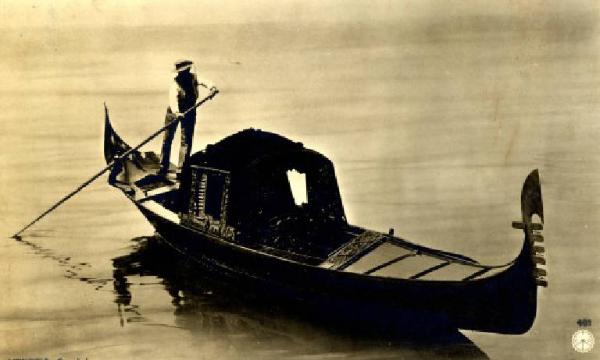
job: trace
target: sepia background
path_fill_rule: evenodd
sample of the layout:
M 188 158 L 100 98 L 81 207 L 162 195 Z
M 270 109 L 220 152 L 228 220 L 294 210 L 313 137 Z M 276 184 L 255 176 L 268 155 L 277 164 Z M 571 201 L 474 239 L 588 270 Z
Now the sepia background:
M 483 262 L 504 263 L 518 254 L 523 232 L 511 229 L 511 221 L 520 219 L 520 192 L 523 180 L 532 168 L 540 169 L 546 218 L 544 230 L 549 287 L 540 290 L 538 316 L 532 329 L 525 335 L 511 336 L 462 331 L 475 347 L 491 358 L 593 358 L 600 350 L 582 356 L 571 349 L 571 337 L 580 318 L 592 318 L 592 332 L 600 321 L 600 170 L 600 91 L 600 3 L 579 1 L 229 1 L 189 2 L 185 1 L 95 1 L 67 2 L 5 1 L 0 4 L 0 289 L 0 357 L 129 358 L 428 358 L 440 355 L 433 349 L 394 346 L 343 337 L 295 319 L 261 317 L 251 312 L 204 306 L 221 301 L 207 292 L 194 311 L 179 311 L 161 279 L 151 274 L 128 277 L 132 302 L 123 308 L 114 289 L 113 259 L 134 252 L 138 238 L 154 231 L 128 201 L 102 178 L 27 232 L 21 244 L 8 237 L 50 205 L 104 166 L 102 153 L 104 102 L 109 107 L 114 127 L 131 145 L 140 141 L 163 124 L 174 60 L 184 58 L 194 59 L 199 77 L 213 82 L 222 92 L 198 111 L 194 150 L 248 126 L 277 132 L 327 155 L 334 163 L 349 222 L 382 231 L 394 226 L 397 235 L 431 247 L 462 253 Z M 158 151 L 161 143 L 155 140 L 146 149 Z

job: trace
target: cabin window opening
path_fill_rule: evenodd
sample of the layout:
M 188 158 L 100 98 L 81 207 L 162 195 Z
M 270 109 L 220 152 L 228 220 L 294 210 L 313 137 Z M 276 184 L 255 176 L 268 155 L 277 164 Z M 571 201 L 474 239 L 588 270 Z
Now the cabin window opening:
M 308 203 L 307 196 L 307 191 L 306 174 L 301 173 L 294 169 L 292 169 L 287 171 L 287 176 L 290 186 L 294 203 L 298 206 Z

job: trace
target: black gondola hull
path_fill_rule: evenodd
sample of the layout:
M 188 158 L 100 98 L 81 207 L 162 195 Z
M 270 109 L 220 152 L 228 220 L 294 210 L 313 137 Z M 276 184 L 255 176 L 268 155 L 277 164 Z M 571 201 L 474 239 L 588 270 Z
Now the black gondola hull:
M 412 328 L 425 331 L 448 327 L 509 334 L 520 334 L 530 330 L 536 315 L 537 293 L 535 282 L 532 277 L 527 245 L 523 249 L 517 260 L 509 269 L 491 278 L 465 282 L 425 281 L 366 276 L 347 272 L 335 271 L 284 260 L 233 244 L 212 235 L 174 223 L 152 212 L 141 204 L 136 205 L 154 227 L 164 242 L 205 269 L 269 297 L 275 297 L 307 306 L 314 311 L 336 309 L 345 318 L 372 316 L 385 310 L 389 314 L 393 313 L 395 321 L 400 321 Z

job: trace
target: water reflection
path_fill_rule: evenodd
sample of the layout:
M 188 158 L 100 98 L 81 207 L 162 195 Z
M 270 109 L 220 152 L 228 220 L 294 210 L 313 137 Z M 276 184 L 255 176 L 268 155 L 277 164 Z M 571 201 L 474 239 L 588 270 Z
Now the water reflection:
M 397 331 L 382 319 L 373 319 L 350 326 L 346 323 L 309 315 L 296 307 L 271 301 L 266 297 L 246 291 L 204 272 L 191 262 L 161 243 L 158 237 L 139 237 L 132 239 L 133 249 L 131 253 L 113 259 L 114 288 L 121 326 L 130 323 L 148 324 L 144 315 L 144 308 L 133 298 L 137 287 L 157 282 L 143 282 L 147 279 L 158 279 L 170 297 L 174 311 L 173 325 L 152 321 L 151 325 L 174 326 L 189 331 L 195 340 L 217 344 L 225 349 L 233 347 L 241 351 L 245 358 L 274 358 L 340 356 L 352 358 L 386 358 L 402 356 L 430 358 L 487 358 L 485 354 L 457 330 L 424 336 L 407 336 L 407 331 Z

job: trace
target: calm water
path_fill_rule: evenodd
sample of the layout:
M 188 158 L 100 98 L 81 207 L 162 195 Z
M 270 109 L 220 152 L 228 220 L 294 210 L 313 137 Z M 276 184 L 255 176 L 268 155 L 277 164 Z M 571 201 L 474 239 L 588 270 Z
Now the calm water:
M 19 30 L 0 31 L 0 103 L 2 110 L 0 125 L 0 228 L 5 239 L 0 242 L 0 353 L 1 357 L 176 358 L 298 358 L 423 358 L 440 357 L 541 358 L 580 358 L 571 348 L 570 338 L 580 317 L 600 322 L 599 223 L 600 208 L 599 93 L 600 72 L 599 33 L 594 20 L 583 17 L 566 21 L 551 19 L 530 24 L 507 17 L 484 19 L 461 18 L 447 22 L 417 21 L 402 25 L 244 25 L 226 26 Z M 162 124 L 173 60 L 186 56 L 197 61 L 200 76 L 216 83 L 222 93 L 199 111 L 195 150 L 238 130 L 251 127 L 278 132 L 328 155 L 334 162 L 347 214 L 352 223 L 384 231 L 393 226 L 397 234 L 422 244 L 466 254 L 483 262 L 502 263 L 516 256 L 522 239 L 520 232 L 510 229 L 510 222 L 520 217 L 520 188 L 525 177 L 533 168 L 540 168 L 546 216 L 545 232 L 550 288 L 540 290 L 538 319 L 529 334 L 516 337 L 463 331 L 464 342 L 450 347 L 442 342 L 423 346 L 388 337 L 360 336 L 298 317 L 244 304 L 206 280 L 190 288 L 174 268 L 146 267 L 152 229 L 120 193 L 101 179 L 28 232 L 20 244 L 7 237 L 102 166 L 103 101 L 108 104 L 116 130 L 133 145 Z M 156 141 L 147 147 L 157 151 L 161 145 Z

